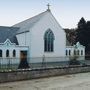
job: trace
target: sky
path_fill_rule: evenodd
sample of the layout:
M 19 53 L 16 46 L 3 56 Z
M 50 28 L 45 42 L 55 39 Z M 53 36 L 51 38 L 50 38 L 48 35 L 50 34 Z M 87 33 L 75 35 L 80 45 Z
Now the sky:
M 50 7 L 51 11 L 59 23 L 63 28 L 76 28 L 77 24 L 79 21 L 81 17 L 83 17 L 87 20 L 90 20 L 90 0 L 0 0 L 0 26 L 11 26 L 17 23 L 29 18 L 38 14 L 44 11 L 46 11 L 47 7 L 47 5 L 49 2 L 51 6 Z

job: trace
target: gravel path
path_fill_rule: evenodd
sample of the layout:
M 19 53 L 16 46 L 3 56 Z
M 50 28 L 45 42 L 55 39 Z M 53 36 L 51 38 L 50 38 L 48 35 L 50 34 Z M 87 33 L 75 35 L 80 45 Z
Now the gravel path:
M 0 90 L 90 90 L 90 73 L 80 73 L 82 74 L 67 75 L 63 76 L 53 77 L 41 79 L 29 80 L 27 81 L 13 82 L 8 83 L 0 84 Z

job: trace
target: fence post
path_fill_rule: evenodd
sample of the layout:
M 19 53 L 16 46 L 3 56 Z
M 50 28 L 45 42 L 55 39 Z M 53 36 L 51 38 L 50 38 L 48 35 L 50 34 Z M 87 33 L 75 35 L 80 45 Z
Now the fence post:
M 43 55 L 42 60 L 42 66 L 40 67 L 45 68 L 46 68 L 46 62 L 45 55 Z

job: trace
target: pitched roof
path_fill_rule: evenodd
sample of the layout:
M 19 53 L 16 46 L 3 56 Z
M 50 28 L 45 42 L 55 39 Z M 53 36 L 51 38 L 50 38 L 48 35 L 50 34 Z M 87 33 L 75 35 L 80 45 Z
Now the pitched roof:
M 34 24 L 35 26 L 35 22 L 36 23 L 49 11 L 44 11 L 46 12 L 43 12 L 33 17 L 19 23 L 12 26 L 13 27 L 0 26 L 0 43 L 3 43 L 7 40 L 5 39 L 9 39 L 12 43 L 14 43 L 18 44 L 17 37 L 16 39 L 16 34 L 24 32 L 29 31 L 29 30 Z
M 13 25 L 13 27 L 19 27 L 20 28 L 17 33 L 20 33 L 29 31 L 29 29 L 33 27 L 41 18 L 49 12 L 51 12 L 47 10 L 47 11 L 41 13 L 33 17 L 21 22 L 17 24 Z
M 8 38 L 12 43 L 14 43 L 18 44 L 17 37 L 16 39 L 16 34 L 19 29 L 20 28 L 14 27 L 12 27 L 0 26 L 0 43 L 4 43 Z

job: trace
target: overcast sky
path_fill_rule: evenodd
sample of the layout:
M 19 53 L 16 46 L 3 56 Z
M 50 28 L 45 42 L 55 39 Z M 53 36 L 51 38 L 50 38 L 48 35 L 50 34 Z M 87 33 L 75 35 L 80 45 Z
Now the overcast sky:
M 0 0 L 0 26 L 11 26 L 19 22 L 29 18 L 38 14 L 46 10 L 47 8 L 47 3 L 50 3 L 51 5 L 51 7 L 50 7 L 53 14 L 57 20 L 63 28 L 72 28 L 76 27 L 77 24 L 81 17 L 83 17 L 87 20 L 90 20 L 90 0 Z

